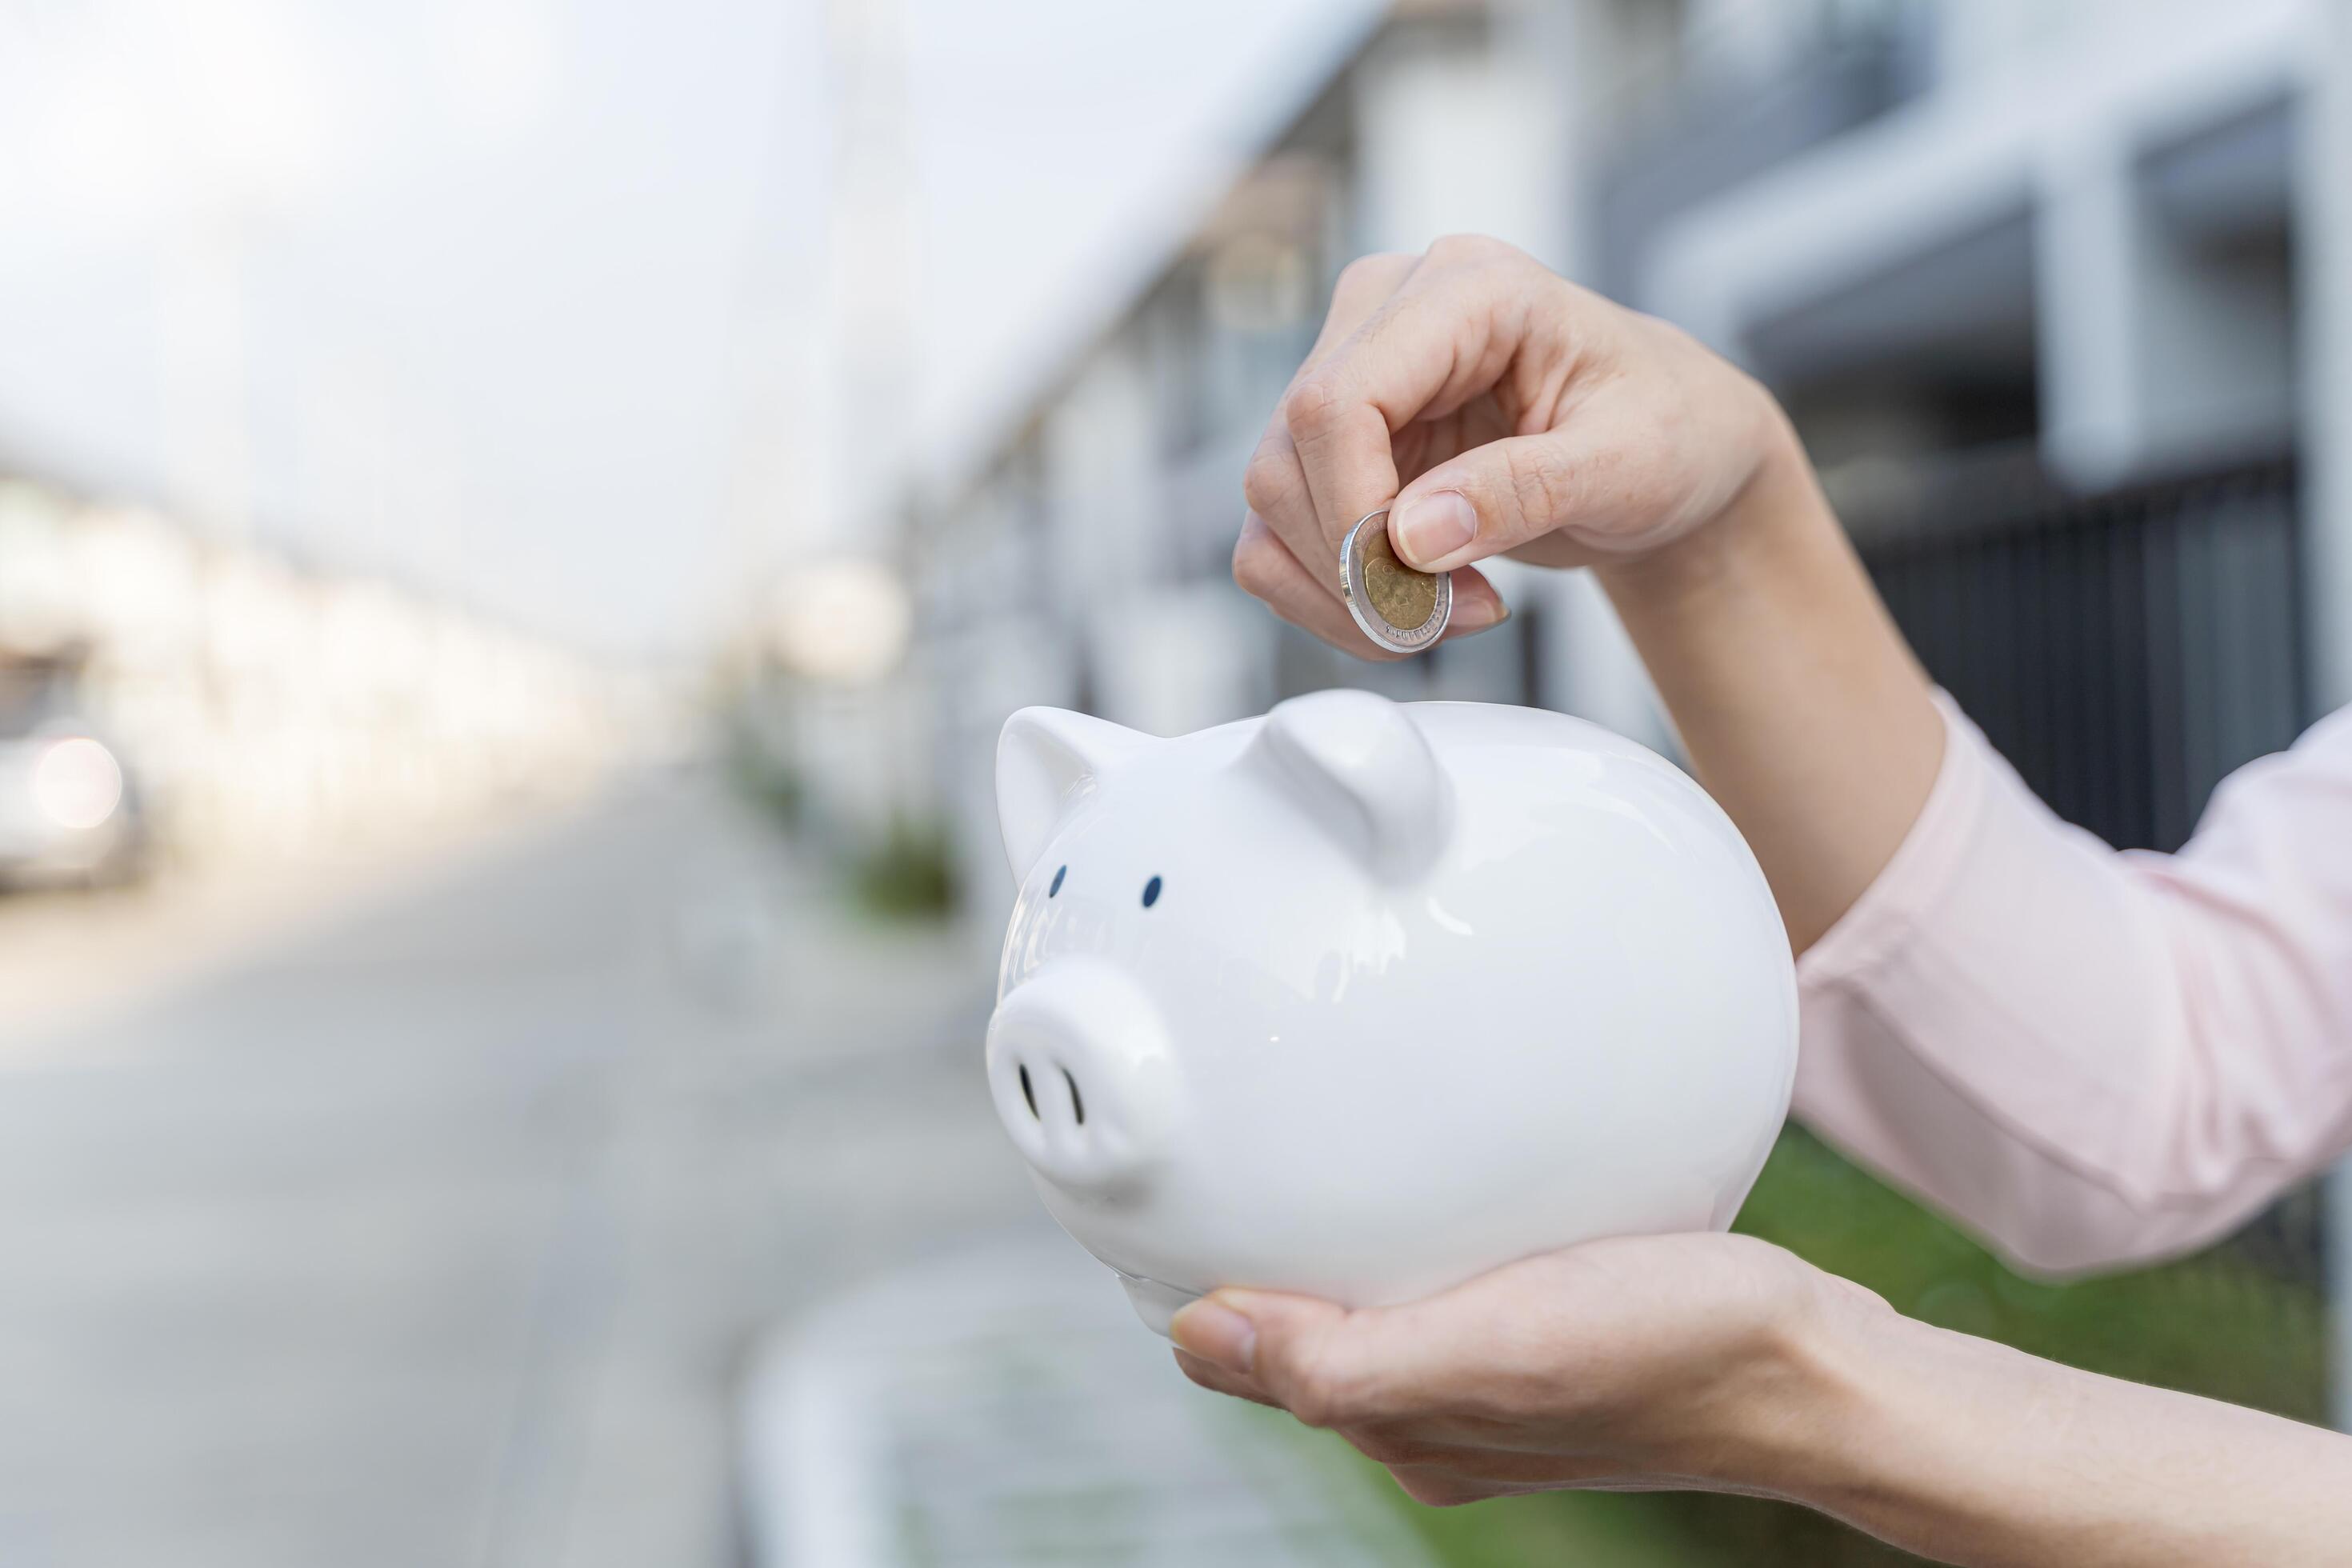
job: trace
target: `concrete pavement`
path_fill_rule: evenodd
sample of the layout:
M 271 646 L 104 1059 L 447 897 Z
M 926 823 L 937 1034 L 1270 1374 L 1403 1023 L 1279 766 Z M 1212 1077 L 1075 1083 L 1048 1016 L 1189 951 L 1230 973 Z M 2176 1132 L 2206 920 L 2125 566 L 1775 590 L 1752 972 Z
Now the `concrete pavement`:
M 974 1047 L 987 997 L 985 968 L 952 941 L 845 931 L 763 834 L 713 786 L 687 775 L 643 784 L 580 816 L 134 1005 L 0 1041 L 0 1561 L 14 1564 L 720 1564 L 732 1552 L 730 1398 L 740 1349 L 760 1325 L 860 1273 L 978 1231 L 1044 1227 L 1023 1178 L 984 1114 Z
M 705 776 L 681 772 L 645 779 L 600 804 L 303 920 L 278 919 L 258 948 L 149 990 L 86 984 L 74 1007 L 51 985 L 12 1029 L 0 989 L 0 1563 L 17 1568 L 717 1567 L 741 1562 L 738 1390 L 762 1336 L 877 1275 L 923 1280 L 927 1259 L 974 1246 L 1064 1248 L 989 1113 L 977 1053 L 991 991 L 990 960 L 968 940 L 865 927 L 819 896 L 777 840 Z M 1164 1413 L 1173 1368 L 1125 1324 L 1110 1339 L 1128 1371 L 1069 1409 L 1115 1431 L 1138 1387 Z M 1288 1496 L 1263 1514 L 1313 1563 L 1368 1560 L 1335 1546 L 1321 1507 Z M 973 1473 L 1016 1475 L 979 1394 L 961 1405 Z M 1088 1312 L 1126 1313 L 1111 1282 L 1077 1260 L 1065 1276 Z M 104 910 L 92 907 L 65 951 L 102 978 Z M 123 950 L 128 972 L 173 928 L 147 911 Z M 1286 1495 L 1307 1483 L 1260 1452 L 1249 1474 Z M 926 1472 L 958 1461 L 934 1440 Z M 1198 1454 L 1181 1474 L 1225 1473 Z

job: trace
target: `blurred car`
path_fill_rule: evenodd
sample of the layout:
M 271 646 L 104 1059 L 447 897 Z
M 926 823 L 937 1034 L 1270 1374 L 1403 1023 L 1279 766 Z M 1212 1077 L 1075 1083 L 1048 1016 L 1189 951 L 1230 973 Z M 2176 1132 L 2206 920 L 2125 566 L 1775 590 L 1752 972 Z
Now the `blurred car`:
M 144 862 L 147 837 L 138 788 L 118 746 L 107 740 L 76 699 L 75 667 L 67 661 L 41 660 L 0 664 L 0 886 L 110 886 L 136 879 Z

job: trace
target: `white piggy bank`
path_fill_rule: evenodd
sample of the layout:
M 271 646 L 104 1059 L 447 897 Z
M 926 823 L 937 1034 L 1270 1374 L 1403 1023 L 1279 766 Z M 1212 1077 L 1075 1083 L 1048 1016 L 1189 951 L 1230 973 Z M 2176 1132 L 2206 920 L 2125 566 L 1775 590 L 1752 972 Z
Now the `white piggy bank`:
M 1411 1300 L 1521 1258 L 1603 1236 L 1726 1227 L 1745 1198 L 1785 1116 L 1796 1058 L 1796 1004 L 1788 941 L 1760 870 L 1731 822 L 1685 775 L 1649 751 L 1591 724 L 1549 711 L 1464 703 L 1397 704 L 1370 693 L 1337 689 L 1296 699 L 1258 718 L 1165 741 L 1067 710 L 1025 709 L 1008 721 L 998 749 L 999 817 L 1021 891 L 1007 935 L 985 1058 L 993 1101 L 1055 1219 L 1121 1278 L 1145 1322 L 1162 1332 L 1182 1302 L 1225 1283 L 1297 1290 L 1359 1306 Z

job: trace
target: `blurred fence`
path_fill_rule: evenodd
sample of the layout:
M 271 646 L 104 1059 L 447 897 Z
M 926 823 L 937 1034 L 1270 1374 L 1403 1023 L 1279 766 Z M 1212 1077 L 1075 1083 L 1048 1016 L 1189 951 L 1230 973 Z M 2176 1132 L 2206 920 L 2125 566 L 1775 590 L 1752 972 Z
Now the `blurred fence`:
M 1857 524 L 1864 557 L 1895 618 L 1927 667 L 2056 812 L 2118 846 L 2173 849 L 2188 838 L 2212 787 L 2235 766 L 2291 743 L 2306 720 L 2297 598 L 2295 474 L 2290 458 L 2265 457 L 2089 497 L 2068 493 L 2023 456 L 1975 462 L 1924 483 L 1906 502 Z

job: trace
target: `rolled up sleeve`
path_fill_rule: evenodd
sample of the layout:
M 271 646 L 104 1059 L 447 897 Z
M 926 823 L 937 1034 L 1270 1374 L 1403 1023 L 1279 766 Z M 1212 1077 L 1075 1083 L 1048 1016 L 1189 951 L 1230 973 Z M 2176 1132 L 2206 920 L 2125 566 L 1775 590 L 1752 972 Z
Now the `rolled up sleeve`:
M 1803 1037 L 1795 1109 L 1825 1139 L 1978 1232 L 2014 1262 L 2041 1273 L 2086 1269 L 2176 1254 L 2214 1239 L 2352 1142 L 2352 710 L 2320 724 L 2292 750 L 2249 765 L 2222 784 L 2190 845 L 2177 857 L 2118 851 L 2055 818 L 1948 700 L 1942 769 L 1919 819 L 1874 885 L 1799 962 Z

